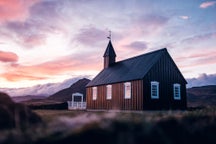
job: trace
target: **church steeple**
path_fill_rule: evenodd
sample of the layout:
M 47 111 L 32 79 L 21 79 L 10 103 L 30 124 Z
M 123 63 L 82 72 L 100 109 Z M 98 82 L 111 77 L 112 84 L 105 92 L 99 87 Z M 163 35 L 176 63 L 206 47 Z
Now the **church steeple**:
M 103 56 L 104 58 L 104 68 L 108 68 L 108 67 L 116 62 L 115 57 L 116 59 L 116 55 L 113 47 L 112 44 L 111 40 L 109 40 L 109 42 L 105 52 Z

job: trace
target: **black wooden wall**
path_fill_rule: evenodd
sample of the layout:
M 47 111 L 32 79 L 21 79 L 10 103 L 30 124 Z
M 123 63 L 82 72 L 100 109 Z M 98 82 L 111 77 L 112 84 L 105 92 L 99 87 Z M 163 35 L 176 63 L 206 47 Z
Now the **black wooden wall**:
M 162 57 L 160 59 L 153 67 L 145 76 L 143 80 L 143 86 L 144 86 L 143 90 L 144 98 L 143 105 L 143 109 L 155 109 L 159 110 L 168 109 L 186 109 L 187 105 L 186 96 L 186 83 L 187 83 L 180 72 L 172 59 L 168 53 L 164 53 Z M 159 83 L 159 99 L 151 99 L 151 81 L 158 81 Z M 181 100 L 174 100 L 173 91 L 173 84 L 178 82 L 181 86 Z

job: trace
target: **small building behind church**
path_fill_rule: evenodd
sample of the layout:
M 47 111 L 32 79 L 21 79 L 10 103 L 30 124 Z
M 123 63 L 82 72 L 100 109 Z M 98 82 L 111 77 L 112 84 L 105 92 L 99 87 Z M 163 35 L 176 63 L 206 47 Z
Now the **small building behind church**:
M 186 86 L 187 82 L 169 54 L 166 48 L 161 49 L 124 60 L 116 62 L 116 54 L 112 44 L 111 40 L 110 40 L 103 56 L 104 62 L 104 68 L 93 80 L 88 83 L 86 87 L 87 109 L 91 110 L 156 110 L 179 109 L 187 109 L 186 90 Z

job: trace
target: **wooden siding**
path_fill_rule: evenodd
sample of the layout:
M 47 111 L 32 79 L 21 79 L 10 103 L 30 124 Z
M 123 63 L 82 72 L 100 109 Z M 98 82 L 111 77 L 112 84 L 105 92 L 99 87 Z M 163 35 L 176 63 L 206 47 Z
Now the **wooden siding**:
M 108 100 L 106 98 L 106 85 L 102 85 L 97 87 L 98 92 L 97 99 L 95 100 L 92 99 L 92 87 L 88 87 L 87 90 L 87 109 L 97 109 L 106 110 L 110 109 L 117 110 L 143 110 L 143 84 L 142 80 L 134 80 L 136 81 L 131 81 L 131 94 L 132 94 L 130 99 L 125 99 L 124 96 L 124 83 L 121 83 L 111 84 L 112 86 L 112 99 Z
M 144 88 L 143 86 L 144 100 L 144 105 L 143 103 L 144 109 L 185 109 L 186 107 L 186 84 L 184 79 L 181 74 L 177 68 L 177 67 L 170 56 L 166 54 L 167 55 L 163 55 L 160 59 L 147 74 L 144 78 L 143 80 Z M 158 81 L 159 83 L 159 99 L 151 99 L 151 91 L 150 87 L 151 85 L 151 81 Z M 173 91 L 173 84 L 174 84 L 178 82 L 181 86 L 181 100 L 174 100 Z

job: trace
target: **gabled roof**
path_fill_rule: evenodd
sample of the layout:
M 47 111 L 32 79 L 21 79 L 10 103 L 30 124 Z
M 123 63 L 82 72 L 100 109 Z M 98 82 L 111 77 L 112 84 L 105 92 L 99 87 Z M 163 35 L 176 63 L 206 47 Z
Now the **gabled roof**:
M 135 57 L 131 58 L 121 61 L 117 62 L 111 66 L 102 70 L 94 79 L 87 84 L 87 87 L 92 86 L 96 86 L 100 85 L 109 84 L 120 82 L 124 82 L 128 81 L 141 79 L 144 78 L 144 77 L 151 68 L 159 59 L 165 52 L 168 53 L 166 49 L 167 48 L 164 48 L 159 50 L 145 54 Z
M 103 57 L 109 56 L 110 57 L 116 57 L 116 54 L 112 45 L 111 40 L 110 40 L 107 46 L 105 53 L 104 53 Z

